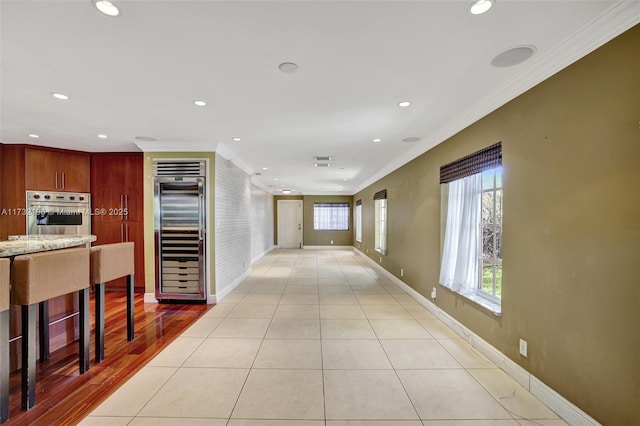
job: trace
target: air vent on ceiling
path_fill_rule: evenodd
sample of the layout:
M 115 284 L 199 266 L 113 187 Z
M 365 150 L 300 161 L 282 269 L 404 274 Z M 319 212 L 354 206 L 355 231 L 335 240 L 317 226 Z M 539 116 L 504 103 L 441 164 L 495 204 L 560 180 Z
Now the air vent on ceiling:
M 330 167 L 330 164 L 328 163 L 315 163 L 315 167 Z
M 154 161 L 154 176 L 205 176 L 206 174 L 205 161 L 180 161 L 171 160 L 167 161 Z
M 329 161 L 333 158 L 330 156 L 316 156 L 314 157 L 315 161 Z

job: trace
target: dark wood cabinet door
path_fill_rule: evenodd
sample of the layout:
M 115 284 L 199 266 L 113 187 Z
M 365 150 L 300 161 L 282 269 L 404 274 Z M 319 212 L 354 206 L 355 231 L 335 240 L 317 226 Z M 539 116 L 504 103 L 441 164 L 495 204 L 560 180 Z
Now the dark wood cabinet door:
M 124 206 L 124 193 L 125 175 L 121 164 L 122 158 L 117 155 L 92 156 L 91 169 L 91 182 L 92 208 L 94 212 L 101 212 L 93 218 L 96 221 L 111 222 L 120 222 L 124 220 L 123 214 L 121 212 Z
M 144 248 L 144 222 L 125 222 L 125 238 L 129 241 L 135 243 L 134 253 L 135 259 L 134 261 L 135 265 L 135 274 L 134 287 L 144 292 L 145 282 Z
M 137 291 L 144 291 L 144 234 L 143 211 L 143 158 L 142 153 L 118 154 L 98 154 L 92 155 L 91 164 L 91 178 L 92 210 L 101 209 L 106 210 L 106 214 L 94 215 L 92 232 L 97 238 L 96 245 L 130 241 L 135 243 L 135 287 Z M 107 284 L 107 288 L 124 288 L 125 280 L 116 280 Z
M 93 221 L 91 233 L 97 237 L 96 241 L 92 245 L 99 245 L 123 242 L 125 233 L 124 228 L 124 223 Z
M 63 152 L 59 152 L 58 156 L 60 188 L 64 191 L 75 192 L 84 192 L 86 193 L 90 191 L 90 156 L 87 154 L 80 154 Z
M 90 192 L 90 173 L 89 154 L 31 148 L 25 148 L 25 185 L 27 190 L 57 191 L 80 192 Z
M 58 153 L 54 151 L 43 150 L 30 148 L 25 148 L 25 185 L 27 190 L 58 191 L 62 191 L 62 177 L 59 171 L 58 164 Z
M 143 180 L 144 176 L 143 167 L 143 155 L 136 153 L 128 155 L 123 163 L 125 168 L 124 186 L 125 206 L 127 210 L 126 220 L 131 221 L 143 221 Z

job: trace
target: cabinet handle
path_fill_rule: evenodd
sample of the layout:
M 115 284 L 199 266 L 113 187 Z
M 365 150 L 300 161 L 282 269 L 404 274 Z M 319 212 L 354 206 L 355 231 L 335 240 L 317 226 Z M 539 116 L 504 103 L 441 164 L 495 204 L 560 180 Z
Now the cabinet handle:
M 63 172 L 61 172 L 62 178 L 62 189 L 65 189 L 65 173 Z
M 55 175 L 55 188 L 58 189 L 58 173 L 56 170 Z
M 128 210 L 128 194 L 125 194 L 124 198 L 125 202 L 124 210 L 124 214 L 128 220 L 129 213 Z
M 121 223 L 121 242 L 122 242 L 126 241 L 124 239 L 124 225 L 125 224 Z
M 129 225 L 127 224 L 125 224 L 126 236 L 126 242 L 127 242 L 131 241 L 129 239 Z
M 121 193 L 120 198 L 120 204 L 121 220 L 124 220 L 124 206 L 123 197 L 124 197 Z

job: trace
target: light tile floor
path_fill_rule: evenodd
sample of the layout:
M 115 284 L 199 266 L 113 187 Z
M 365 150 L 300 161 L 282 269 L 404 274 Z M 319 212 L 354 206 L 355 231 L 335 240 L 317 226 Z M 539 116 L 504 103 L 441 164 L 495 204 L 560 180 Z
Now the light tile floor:
M 92 425 L 334 426 L 484 426 L 565 425 L 559 417 L 475 350 L 466 342 L 351 250 L 275 250 L 253 265 L 250 276 L 87 417 L 81 424 Z

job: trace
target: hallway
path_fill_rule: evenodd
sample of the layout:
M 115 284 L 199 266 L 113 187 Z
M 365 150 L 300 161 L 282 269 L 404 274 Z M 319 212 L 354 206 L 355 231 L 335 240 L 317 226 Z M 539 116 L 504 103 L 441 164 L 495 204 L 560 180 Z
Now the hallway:
M 186 331 L 84 420 L 82 425 L 275 425 L 310 426 L 375 425 L 412 426 L 425 425 L 472 426 L 565 425 L 555 414 L 385 277 L 377 272 L 366 259 L 350 249 L 334 250 L 274 250 L 253 265 L 252 274 L 217 305 Z

